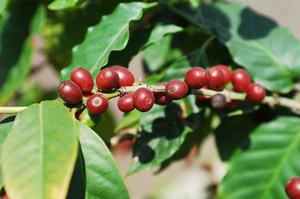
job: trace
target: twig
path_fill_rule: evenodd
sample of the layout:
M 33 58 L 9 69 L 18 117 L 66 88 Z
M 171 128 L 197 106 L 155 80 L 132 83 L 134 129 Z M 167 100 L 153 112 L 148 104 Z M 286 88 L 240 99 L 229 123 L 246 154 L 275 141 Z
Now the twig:
M 140 83 L 132 86 L 122 87 L 115 91 L 110 93 L 101 93 L 103 94 L 109 99 L 110 99 L 121 96 L 127 93 L 132 93 L 136 91 L 137 89 L 142 88 L 147 88 L 151 90 L 153 92 L 165 92 L 166 88 L 165 89 L 165 85 L 159 84 L 150 84 Z M 239 101 L 243 101 L 247 100 L 247 97 L 245 93 L 239 93 L 227 90 L 219 91 L 211 90 L 201 88 L 203 89 L 192 89 L 189 94 L 198 95 L 204 96 L 208 98 L 209 98 L 217 94 L 222 94 L 226 96 L 227 100 L 228 101 L 235 100 Z M 293 111 L 300 111 L 300 101 L 295 100 L 288 98 L 276 96 L 275 95 L 273 96 L 266 96 L 262 102 L 260 103 L 265 104 L 266 104 L 272 107 L 279 106 L 291 109 Z M 27 108 L 25 107 L 0 107 L 0 114 L 17 114 Z

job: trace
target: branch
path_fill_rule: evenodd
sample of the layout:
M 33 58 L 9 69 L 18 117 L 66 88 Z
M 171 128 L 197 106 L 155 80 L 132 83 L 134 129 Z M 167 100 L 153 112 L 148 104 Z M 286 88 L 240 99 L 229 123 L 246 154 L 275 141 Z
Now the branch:
M 153 92 L 165 92 L 165 85 L 151 84 L 139 83 L 137 84 L 132 86 L 122 87 L 117 90 L 113 92 L 109 93 L 98 92 L 98 93 L 102 93 L 104 95 L 109 99 L 110 99 L 124 95 L 126 93 L 132 93 L 136 91 L 137 89 L 142 88 L 147 88 L 151 90 Z M 228 102 L 232 100 L 243 101 L 247 100 L 247 97 L 245 93 L 239 93 L 227 90 L 219 91 L 211 90 L 201 88 L 203 89 L 192 89 L 189 94 L 196 95 L 200 95 L 209 98 L 217 94 L 221 94 L 225 95 Z M 266 104 L 272 107 L 280 106 L 283 107 L 291 109 L 293 111 L 300 111 L 300 101 L 295 100 L 283 97 L 280 97 L 275 95 L 273 96 L 266 96 L 262 102 L 260 103 L 265 104 Z M 25 107 L 0 107 L 0 114 L 17 114 L 27 108 Z

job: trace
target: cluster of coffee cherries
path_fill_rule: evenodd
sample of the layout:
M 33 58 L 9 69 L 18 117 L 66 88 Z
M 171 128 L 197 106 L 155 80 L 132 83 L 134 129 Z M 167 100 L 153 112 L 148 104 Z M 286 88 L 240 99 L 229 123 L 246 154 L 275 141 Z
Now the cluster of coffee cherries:
M 251 78 L 245 69 L 237 69 L 231 72 L 229 67 L 224 65 L 218 65 L 207 69 L 200 67 L 196 67 L 192 68 L 185 74 L 184 81 L 176 80 L 170 80 L 169 82 L 159 83 L 153 86 L 158 86 L 163 89 L 154 92 L 146 86 L 139 86 L 139 84 L 135 84 L 135 78 L 131 72 L 126 68 L 121 66 L 115 66 L 103 69 L 96 75 L 95 84 L 92 75 L 84 68 L 80 67 L 73 70 L 70 77 L 71 81 L 65 81 L 61 82 L 58 88 L 58 92 L 60 96 L 67 104 L 72 105 L 81 104 L 84 97 L 85 106 L 91 114 L 100 114 L 106 110 L 109 104 L 107 96 L 111 93 L 119 92 L 120 97 L 118 101 L 118 108 L 123 112 L 129 112 L 136 109 L 142 112 L 148 111 L 153 107 L 154 103 L 161 105 L 166 105 L 175 100 L 181 99 L 187 96 L 191 89 L 209 89 L 221 92 L 230 81 L 233 86 L 233 90 L 237 92 L 246 92 L 249 100 L 256 103 L 262 101 L 266 94 L 265 89 L 260 85 L 255 83 L 251 83 Z M 202 95 L 197 96 L 199 100 L 205 100 L 210 99 L 212 106 L 220 108 L 226 105 L 226 97 L 222 94 L 215 94 L 217 95 L 207 97 Z M 121 92 L 119 88 L 124 87 L 137 86 L 134 92 Z
M 290 199 L 300 199 L 300 177 L 295 177 L 291 179 L 287 182 L 285 189 L 285 190 L 287 194 Z

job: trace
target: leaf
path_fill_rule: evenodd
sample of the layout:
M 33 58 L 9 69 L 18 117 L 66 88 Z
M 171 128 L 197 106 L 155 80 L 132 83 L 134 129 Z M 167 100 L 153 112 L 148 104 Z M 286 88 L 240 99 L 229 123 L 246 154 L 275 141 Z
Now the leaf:
M 133 127 L 138 125 L 139 123 L 140 118 L 142 114 L 142 113 L 136 110 L 134 110 L 130 112 L 126 114 L 125 114 L 121 121 L 118 123 L 114 131 L 117 132 L 121 131 L 121 130 Z
M 84 1 L 82 0 L 55 0 L 49 4 L 48 8 L 51 10 L 60 10 L 64 9 L 73 8 L 77 6 Z
M 277 198 L 288 198 L 285 193 L 284 188 L 288 179 L 299 175 L 300 171 L 300 159 L 298 158 L 300 153 L 300 119 L 295 117 L 279 117 L 271 122 L 260 125 L 251 133 L 250 145 L 248 149 L 235 154 L 230 163 L 230 171 L 224 179 L 218 191 L 218 199 L 249 199 L 258 198 L 262 199 Z
M 151 33 L 149 38 L 147 42 L 144 46 L 143 48 L 145 48 L 149 46 L 150 45 L 155 44 L 161 41 L 164 37 L 168 35 L 177 33 L 183 31 L 183 28 L 172 24 L 159 24 L 155 26 Z
M 0 19 L 6 9 L 9 3 L 9 0 L 1 0 L 0 3 Z
M 29 194 L 31 199 L 64 199 L 67 194 L 75 163 L 77 157 L 78 143 L 77 139 L 78 129 L 74 120 L 68 110 L 59 101 L 46 101 L 39 104 L 31 105 L 17 116 L 12 128 L 2 147 L 2 168 L 5 187 L 8 194 L 11 198 L 18 199 L 28 198 Z
M 85 125 L 78 123 L 80 130 L 80 143 L 84 158 L 85 165 L 86 171 L 86 187 L 87 191 L 86 195 L 88 199 L 99 199 L 108 198 L 129 199 L 129 195 L 121 177 L 116 165 L 110 152 L 104 143 L 98 135 Z
M 11 129 L 14 119 L 14 117 L 10 117 L 5 119 L 0 122 L 0 155 L 2 151 L 2 147 L 5 140 L 7 136 Z M 0 171 L 0 187 L 3 187 L 3 178 L 2 171 Z M 0 161 L 0 165 L 2 165 L 1 160 Z
M 37 8 L 37 4 L 19 1 L 13 4 L 12 8 L 11 8 L 7 17 L 3 19 L 4 22 L 0 24 L 0 91 L 0 104 L 4 104 L 11 98 L 14 93 L 20 86 L 23 82 L 29 72 L 32 52 L 32 48 L 30 45 L 30 39 L 26 39 L 29 33 L 30 29 L 30 23 Z
M 143 11 L 147 4 L 140 2 L 134 2 L 130 3 L 120 3 L 113 13 L 109 15 L 102 17 L 101 21 L 98 25 L 89 28 L 86 36 L 84 41 L 80 45 L 73 47 L 73 57 L 72 62 L 69 67 L 62 70 L 62 79 L 67 79 L 74 68 L 78 66 L 82 66 L 86 68 L 95 76 L 99 69 L 107 63 L 110 52 L 116 50 L 120 50 L 124 49 L 128 41 L 129 37 L 129 28 L 130 22 L 140 19 L 142 15 Z
M 166 107 L 159 106 L 155 106 L 148 112 L 142 114 L 140 121 L 140 125 L 138 133 L 138 137 L 134 146 L 133 150 L 135 158 L 126 175 L 131 175 L 139 171 L 155 167 L 171 156 L 177 151 L 184 141 L 187 133 L 190 132 L 190 128 L 189 128 L 182 123 L 181 117 L 182 111 L 180 107 L 176 104 L 172 104 Z
M 236 150 L 240 148 L 242 149 L 246 149 L 251 143 L 249 143 L 249 135 L 255 126 L 252 120 L 246 115 L 238 115 L 236 116 L 223 118 L 221 123 L 215 131 L 215 137 L 217 146 L 220 156 L 222 160 L 229 160 L 230 158 Z
M 207 25 L 216 29 L 220 40 L 229 48 L 235 62 L 244 67 L 250 72 L 254 80 L 255 81 L 260 83 L 270 90 L 285 93 L 289 91 L 293 88 L 293 78 L 300 76 L 300 60 L 299 56 L 300 50 L 300 45 L 298 40 L 285 28 L 280 27 L 272 20 L 256 13 L 250 9 L 244 6 L 236 4 L 217 3 L 212 6 L 203 6 L 203 14 Z
M 189 0 L 190 4 L 195 8 L 198 8 L 201 4 L 202 0 Z

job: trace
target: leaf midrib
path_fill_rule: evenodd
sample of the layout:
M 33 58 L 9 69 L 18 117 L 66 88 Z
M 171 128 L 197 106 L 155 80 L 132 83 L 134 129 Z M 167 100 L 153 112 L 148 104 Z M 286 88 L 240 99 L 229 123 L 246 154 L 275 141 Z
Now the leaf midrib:
M 300 131 L 297 132 L 297 136 L 294 140 L 294 138 L 291 138 L 292 140 L 291 144 L 289 145 L 284 154 L 283 157 L 277 166 L 274 171 L 275 175 L 271 178 L 265 190 L 262 195 L 261 199 L 265 199 L 266 197 L 269 193 L 271 189 L 274 185 L 276 180 L 278 177 L 279 173 L 281 173 L 282 168 L 288 159 L 290 154 L 297 145 L 300 139 Z
M 44 132 L 43 128 L 44 124 L 43 119 L 43 103 L 40 103 L 39 108 L 39 115 L 40 123 L 39 121 L 40 127 L 40 146 L 41 144 L 40 149 L 40 171 L 43 171 L 43 163 L 44 165 L 43 157 L 44 151 L 43 149 L 44 145 L 44 141 L 43 136 L 44 138 Z M 40 195 L 41 193 L 40 198 L 43 198 L 44 189 L 43 182 L 43 175 L 40 175 L 40 189 L 38 190 L 41 190 Z M 39 172 L 42 173 L 44 172 Z

